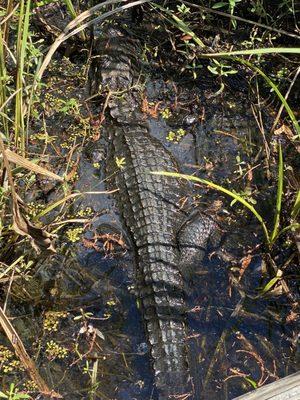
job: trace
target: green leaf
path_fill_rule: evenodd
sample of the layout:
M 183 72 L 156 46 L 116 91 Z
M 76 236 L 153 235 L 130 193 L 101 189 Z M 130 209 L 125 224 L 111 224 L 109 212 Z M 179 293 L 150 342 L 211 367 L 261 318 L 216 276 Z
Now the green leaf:
M 24 399 L 28 399 L 31 397 L 27 394 L 23 393 L 15 393 L 13 399 L 13 400 Z
M 211 7 L 214 9 L 222 8 L 223 7 L 228 5 L 228 3 L 224 2 L 219 2 L 215 4 Z
M 65 3 L 70 14 L 73 19 L 75 19 L 77 15 L 75 9 L 71 0 L 64 0 L 64 4 Z
M 219 75 L 219 74 L 216 69 L 216 68 L 217 67 L 207 66 L 208 70 L 213 74 L 215 75 Z
M 226 72 L 227 76 L 229 74 L 235 74 L 239 72 L 236 70 L 232 69 L 227 71 Z
M 274 223 L 274 227 L 271 236 L 271 242 L 272 244 L 275 240 L 278 234 L 280 222 L 281 207 L 282 203 L 283 189 L 283 180 L 284 176 L 283 169 L 284 169 L 283 164 L 283 158 L 281 145 L 279 143 L 279 152 L 278 173 L 278 180 L 277 191 L 276 210 Z
M 196 177 L 192 175 L 189 175 L 171 172 L 161 171 L 154 171 L 150 174 L 156 175 L 160 175 L 172 177 L 176 178 L 180 178 L 199 183 L 201 183 L 226 194 L 240 202 L 242 204 L 257 218 L 261 225 L 265 235 L 268 244 L 270 243 L 270 239 L 268 230 L 264 221 L 262 217 L 258 212 L 249 202 L 244 199 L 239 195 L 211 181 Z
M 298 216 L 300 209 L 300 190 L 299 190 L 296 197 L 295 203 L 293 207 L 293 209 L 291 215 L 293 219 L 296 219 L 297 215 Z
M 273 278 L 264 286 L 264 288 L 262 290 L 263 295 L 264 294 L 271 290 L 274 285 L 281 279 L 281 277 L 277 277 L 277 276 Z
M 116 157 L 115 160 L 116 164 L 119 169 L 124 169 L 125 165 L 126 165 L 126 161 L 125 157 Z
M 251 55 L 272 54 L 280 54 L 284 53 L 291 54 L 300 54 L 300 48 L 291 48 L 285 47 L 287 48 L 263 48 L 259 49 L 239 50 L 227 52 L 201 54 L 202 59 L 203 58 L 225 57 L 227 57 L 239 55 Z
M 248 377 L 244 377 L 245 380 L 249 383 L 250 383 L 250 384 L 255 390 L 257 387 L 257 383 L 252 379 Z

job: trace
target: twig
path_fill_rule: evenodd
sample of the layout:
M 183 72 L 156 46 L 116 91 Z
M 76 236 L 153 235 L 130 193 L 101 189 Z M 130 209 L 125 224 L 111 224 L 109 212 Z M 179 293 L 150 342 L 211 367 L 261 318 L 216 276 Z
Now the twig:
M 227 325 L 222 332 L 217 344 L 213 355 L 211 358 L 203 383 L 203 387 L 206 387 L 208 383 L 216 363 L 218 360 L 218 356 L 221 350 L 222 344 L 223 346 L 225 342 L 230 331 L 230 327 L 231 326 Z M 235 307 L 234 311 L 231 314 L 228 321 L 230 321 L 238 316 L 243 307 L 243 303 L 245 299 L 245 295 L 244 297 L 243 294 L 241 298 Z
M 272 31 L 288 36 L 295 38 L 299 40 L 300 36 L 286 31 L 284 30 L 274 28 L 267 25 L 250 20 L 240 17 L 233 15 L 227 13 L 203 6 L 197 5 L 184 0 L 181 2 L 191 7 L 197 8 L 208 13 L 212 13 L 218 15 L 224 16 L 224 17 L 232 19 L 243 22 L 266 29 Z
M 7 22 L 11 17 L 15 11 L 16 11 L 19 6 L 19 4 L 18 4 L 12 9 L 13 10 L 9 12 L 9 14 L 4 17 L 0 22 L 0 26 Z
M 300 68 L 299 66 L 292 81 L 288 89 L 284 98 L 287 100 L 291 91 L 292 88 L 297 79 L 300 72 Z M 278 112 L 271 129 L 271 134 L 274 131 L 279 120 L 281 115 L 284 108 L 284 106 L 282 103 L 281 105 Z
M 7 306 L 10 293 L 12 284 L 14 279 L 15 271 L 15 270 L 13 267 L 12 273 L 9 280 L 9 283 L 7 291 L 5 300 L 3 308 L 3 311 L 5 314 Z

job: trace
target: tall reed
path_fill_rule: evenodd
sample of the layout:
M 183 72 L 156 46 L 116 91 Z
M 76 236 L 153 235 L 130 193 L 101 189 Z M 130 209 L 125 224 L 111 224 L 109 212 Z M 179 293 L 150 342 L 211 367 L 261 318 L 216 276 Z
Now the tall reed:
M 3 109 L 1 113 L 2 126 L 3 128 L 4 134 L 7 140 L 9 139 L 9 130 L 7 118 L 6 116 L 7 108 L 5 105 L 7 98 L 7 74 L 5 61 L 5 57 L 4 40 L 2 31 L 0 28 L 0 108 L 4 105 Z
M 15 135 L 14 139 L 16 147 L 20 150 L 21 154 L 25 156 L 26 142 L 25 119 L 26 111 L 24 103 L 24 90 L 26 78 L 24 73 L 24 69 L 26 57 L 29 28 L 29 21 L 31 0 L 21 0 L 20 3 L 19 19 L 18 24 L 17 38 L 16 55 L 17 65 L 16 88 L 17 92 L 15 100 L 15 114 L 14 129 Z

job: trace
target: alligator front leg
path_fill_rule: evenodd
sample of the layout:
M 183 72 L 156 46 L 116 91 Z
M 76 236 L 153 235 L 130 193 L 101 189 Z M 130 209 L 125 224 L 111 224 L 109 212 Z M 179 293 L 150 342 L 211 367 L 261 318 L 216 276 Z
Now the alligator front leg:
M 180 250 L 180 256 L 179 267 L 183 275 L 186 276 L 190 275 L 195 267 L 200 264 L 204 257 L 209 242 L 213 243 L 213 244 L 219 241 L 218 226 L 211 217 L 199 212 L 196 212 L 186 219 L 186 220 L 181 226 L 177 235 L 178 246 Z

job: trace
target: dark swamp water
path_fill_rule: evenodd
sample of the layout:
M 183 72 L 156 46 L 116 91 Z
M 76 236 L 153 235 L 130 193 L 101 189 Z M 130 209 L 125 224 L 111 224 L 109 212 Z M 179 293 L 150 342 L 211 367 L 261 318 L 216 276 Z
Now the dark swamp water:
M 73 211 L 92 209 L 92 219 L 76 242 L 60 239 L 61 246 L 58 254 L 39 263 L 31 279 L 14 285 L 10 313 L 15 316 L 14 325 L 35 358 L 42 374 L 50 385 L 66 399 L 87 399 L 146 400 L 155 399 L 150 358 L 142 321 L 134 291 L 134 275 L 133 258 L 120 222 L 113 196 L 104 194 L 88 194 L 73 203 Z M 259 289 L 268 282 L 267 261 L 262 244 L 263 236 L 259 223 L 237 204 L 230 206 L 230 200 L 219 193 L 203 186 L 195 186 L 193 200 L 195 205 L 215 217 L 219 225 L 221 243 L 208 249 L 204 260 L 197 270 L 192 272 L 188 286 L 188 317 L 189 335 L 187 339 L 193 358 L 192 373 L 202 393 L 200 400 L 229 400 L 252 389 L 253 385 L 271 381 L 296 371 L 299 364 L 297 348 L 297 322 L 292 318 L 294 295 L 285 292 L 281 286 L 265 295 L 259 295 Z M 262 147 L 263 143 L 246 94 L 229 89 L 220 96 L 215 97 L 209 81 L 202 87 L 175 82 L 158 77 L 148 80 L 145 91 L 148 107 L 144 116 L 148 119 L 151 134 L 159 139 L 176 157 L 184 173 L 195 174 L 241 192 L 248 186 L 248 197 L 256 196 L 258 209 L 272 221 L 272 215 L 267 211 L 274 203 L 276 189 L 273 182 L 265 178 L 260 167 L 263 163 Z M 84 192 L 106 191 L 103 162 L 107 145 L 104 134 L 97 140 L 89 141 L 82 150 L 75 189 Z M 60 312 L 58 328 L 45 329 L 45 321 L 52 312 Z M 61 127 L 52 114 L 47 121 L 52 132 L 65 131 L 66 117 Z M 51 352 L 51 339 L 65 350 Z M 47 203 L 57 199 L 57 192 L 48 192 Z M 277 260 L 280 264 L 285 255 L 279 254 Z M 159 102 L 159 110 L 155 116 L 155 105 Z M 83 88 L 78 97 L 87 95 Z M 253 171 L 250 178 L 248 172 L 251 166 Z

